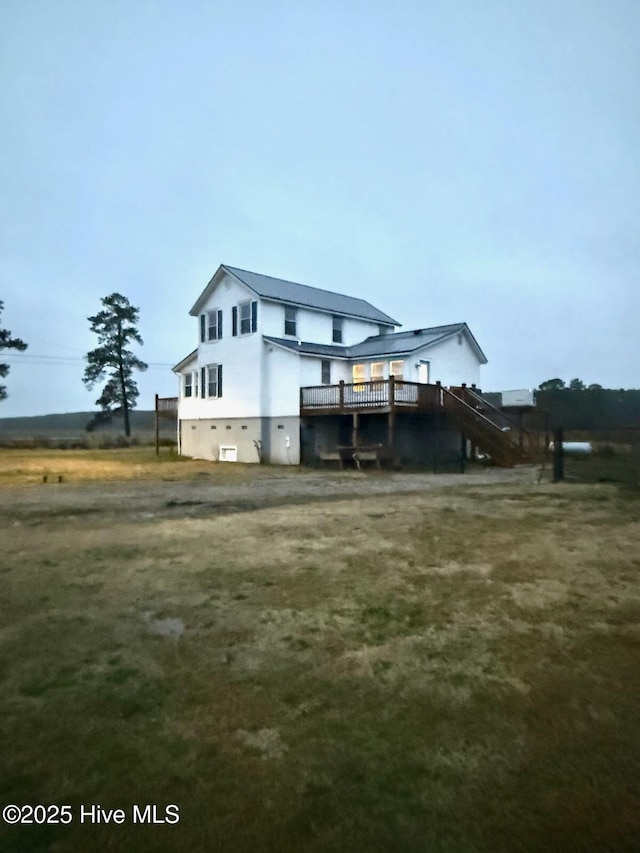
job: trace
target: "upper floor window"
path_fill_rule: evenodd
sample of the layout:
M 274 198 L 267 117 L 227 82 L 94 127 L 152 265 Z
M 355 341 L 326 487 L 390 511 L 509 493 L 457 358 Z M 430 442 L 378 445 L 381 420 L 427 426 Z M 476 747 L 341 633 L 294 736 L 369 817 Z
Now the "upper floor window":
M 217 398 L 222 397 L 222 365 L 218 364 L 212 364 L 201 368 L 201 393 L 203 398 Z
M 296 336 L 297 332 L 297 309 L 292 306 L 285 306 L 284 334 L 288 336 Z
M 404 376 L 404 361 L 402 360 L 390 361 L 389 373 L 391 377 L 392 376 L 396 379 L 403 380 Z
M 343 317 L 333 316 L 333 328 L 332 341 L 335 343 L 343 343 Z
M 217 310 L 208 311 L 200 316 L 200 342 L 206 342 L 218 340 L 222 338 L 222 310 Z
M 331 361 L 322 359 L 321 364 L 321 382 L 326 385 L 331 384 Z
M 246 301 L 240 303 L 232 309 L 232 336 L 243 335 L 247 335 L 257 331 L 257 313 L 258 305 L 257 301 Z

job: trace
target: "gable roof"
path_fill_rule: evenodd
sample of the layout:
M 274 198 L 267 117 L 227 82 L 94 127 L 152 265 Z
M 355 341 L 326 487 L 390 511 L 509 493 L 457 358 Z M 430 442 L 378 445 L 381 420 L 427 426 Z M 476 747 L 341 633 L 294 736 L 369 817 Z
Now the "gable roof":
M 174 366 L 172 369 L 173 372 L 179 372 L 198 356 L 198 350 L 196 349 L 190 353 Z
M 399 355 L 405 353 L 410 353 L 422 348 L 432 346 L 459 334 L 465 335 L 476 354 L 481 364 L 486 364 L 488 360 L 465 322 L 370 337 L 350 348 L 350 357 L 365 357 L 379 355 Z
M 333 314 L 363 319 L 387 325 L 400 326 L 400 323 L 373 306 L 365 300 L 326 290 L 248 271 L 222 264 L 218 269 L 190 311 L 191 315 L 197 315 L 202 304 L 218 283 L 222 271 L 231 275 L 262 298 L 298 306 L 311 308 Z
M 475 352 L 481 364 L 487 364 L 487 359 L 465 322 L 460 323 L 376 336 L 372 336 L 353 346 L 326 345 L 264 336 L 264 339 L 272 343 L 303 354 L 339 358 L 363 358 L 381 356 L 404 355 L 439 343 L 458 334 L 464 334 Z

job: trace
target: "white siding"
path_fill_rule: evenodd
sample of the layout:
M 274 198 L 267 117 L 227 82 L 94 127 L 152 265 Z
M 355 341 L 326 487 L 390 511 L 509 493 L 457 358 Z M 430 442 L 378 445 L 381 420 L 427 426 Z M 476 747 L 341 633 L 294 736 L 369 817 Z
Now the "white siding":
M 300 408 L 300 363 L 301 359 L 298 353 L 288 351 L 278 346 L 271 345 L 265 342 L 264 347 L 265 351 L 263 365 L 262 409 L 264 417 L 275 417 L 298 416 Z
M 304 341 L 325 344 L 333 344 L 333 315 L 298 306 L 296 310 L 296 338 Z M 266 335 L 285 338 L 284 326 L 285 304 L 266 301 L 261 302 L 262 315 L 261 332 Z M 343 345 L 349 346 L 359 342 L 367 337 L 379 334 L 379 328 L 377 323 L 347 317 L 343 319 Z
M 232 310 L 239 302 L 256 299 L 255 294 L 234 279 L 225 275 L 201 309 L 200 313 L 217 309 L 223 311 L 223 335 L 221 340 L 199 343 L 200 322 L 198 317 L 195 323 L 195 332 L 198 343 L 197 370 L 210 364 L 221 364 L 223 368 L 223 397 L 213 399 L 191 398 L 181 399 L 179 416 L 184 419 L 208 419 L 262 416 L 261 403 L 261 365 L 263 354 L 261 305 L 258 306 L 258 331 L 254 334 L 232 337 Z
M 418 364 L 421 360 L 430 361 L 430 375 L 429 380 L 432 384 L 439 380 L 445 386 L 458 386 L 463 383 L 480 385 L 480 363 L 466 336 L 462 334 L 462 344 L 458 344 L 458 335 L 427 348 L 412 353 L 410 357 L 405 357 L 405 376 L 407 380 L 418 381 Z

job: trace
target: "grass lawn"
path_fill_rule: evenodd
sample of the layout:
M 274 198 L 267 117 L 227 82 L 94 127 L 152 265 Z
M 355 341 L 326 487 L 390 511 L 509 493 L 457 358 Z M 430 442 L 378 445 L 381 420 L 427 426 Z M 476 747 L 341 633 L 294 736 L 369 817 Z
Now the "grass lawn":
M 0 803 L 70 805 L 74 820 L 68 825 L 0 826 L 0 849 L 4 851 L 343 851 L 632 851 L 640 840 L 640 500 L 610 484 L 465 486 L 440 490 L 303 503 L 224 515 L 122 520 L 56 516 L 0 520 L 2 543 L 1 582 Z M 141 451 L 109 451 L 89 460 L 98 477 L 116 477 L 113 466 L 139 464 L 141 478 L 195 476 L 200 463 L 132 459 Z M 132 822 L 132 805 L 179 806 L 179 824 L 139 825 Z M 122 825 L 80 824 L 79 807 L 93 804 L 126 811 Z M 36 454 L 30 450 L 5 480 L 15 480 Z M 39 462 L 58 472 L 61 462 L 38 451 Z M 43 470 L 29 467 L 36 483 Z M 251 477 L 240 467 L 230 476 Z

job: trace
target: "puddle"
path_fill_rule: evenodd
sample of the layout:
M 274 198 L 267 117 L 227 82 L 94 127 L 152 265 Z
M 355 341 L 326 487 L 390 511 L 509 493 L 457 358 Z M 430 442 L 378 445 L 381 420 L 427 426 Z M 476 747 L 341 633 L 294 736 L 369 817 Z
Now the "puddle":
M 169 637 L 179 637 L 185 632 L 185 626 L 183 620 L 179 618 L 166 618 L 164 619 L 157 619 L 149 621 L 149 631 L 154 634 Z

